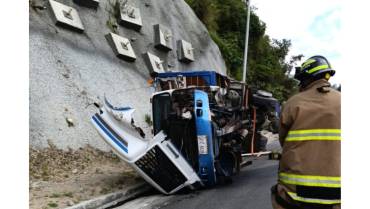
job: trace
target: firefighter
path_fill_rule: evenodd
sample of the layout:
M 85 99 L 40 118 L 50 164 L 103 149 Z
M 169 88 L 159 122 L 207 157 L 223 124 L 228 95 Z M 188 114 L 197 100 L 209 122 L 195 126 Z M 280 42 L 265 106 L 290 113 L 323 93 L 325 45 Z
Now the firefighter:
M 272 187 L 272 204 L 274 209 L 278 209 L 282 208 L 289 209 L 339 208 L 341 199 L 340 194 L 341 187 L 340 160 L 341 132 L 341 97 L 340 92 L 331 88 L 328 81 L 335 73 L 327 59 L 322 56 L 313 56 L 304 62 L 300 68 L 296 68 L 295 79 L 299 80 L 299 93 L 289 99 L 284 106 L 281 115 L 279 138 L 282 148 L 283 148 L 280 161 L 278 175 L 278 184 Z

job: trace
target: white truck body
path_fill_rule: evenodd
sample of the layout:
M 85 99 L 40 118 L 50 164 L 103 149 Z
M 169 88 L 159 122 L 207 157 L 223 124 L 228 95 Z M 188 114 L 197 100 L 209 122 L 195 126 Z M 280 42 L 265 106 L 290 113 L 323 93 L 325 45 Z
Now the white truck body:
M 161 131 L 151 140 L 146 140 L 140 136 L 138 132 L 131 126 L 131 115 L 135 110 L 131 108 L 115 108 L 106 101 L 104 106 L 100 108 L 100 112 L 95 114 L 91 120 L 94 126 L 107 144 L 111 146 L 113 150 L 120 158 L 126 162 L 135 170 L 149 183 L 160 191 L 165 194 L 171 194 L 186 186 L 190 186 L 200 180 L 197 174 L 173 144 L 168 140 L 166 140 L 166 135 Z

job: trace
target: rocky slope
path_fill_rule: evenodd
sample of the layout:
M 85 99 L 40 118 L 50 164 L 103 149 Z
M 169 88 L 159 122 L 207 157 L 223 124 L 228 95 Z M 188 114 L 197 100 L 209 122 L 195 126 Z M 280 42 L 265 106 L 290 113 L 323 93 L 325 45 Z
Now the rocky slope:
M 47 147 L 49 141 L 62 149 L 83 147 L 88 144 L 102 150 L 109 150 L 109 148 L 100 138 L 90 123 L 90 117 L 97 110 L 91 103 L 101 101 L 105 94 L 115 106 L 126 105 L 136 108 L 134 116 L 136 123 L 145 128 L 146 133 L 151 133 L 144 119 L 146 114 L 150 115 L 151 109 L 149 100 L 152 92 L 147 83 L 149 72 L 140 54 L 148 51 L 158 56 L 163 60 L 166 71 L 180 71 L 213 69 L 225 75 L 226 68 L 218 47 L 211 39 L 205 27 L 196 16 L 188 5 L 182 0 L 151 0 L 129 1 L 130 4 L 140 8 L 143 25 L 140 32 L 118 26 L 117 31 L 119 35 L 135 40 L 132 44 L 136 53 L 137 59 L 132 63 L 120 60 L 114 54 L 104 36 L 111 31 L 112 25 L 111 20 L 114 20 L 115 0 L 100 0 L 99 8 L 93 9 L 77 5 L 69 0 L 57 0 L 62 3 L 74 7 L 78 12 L 85 29 L 84 33 L 78 33 L 55 25 L 52 18 L 52 11 L 48 1 L 42 0 L 30 0 L 29 31 L 30 94 L 29 103 L 30 146 L 37 149 Z M 153 25 L 159 23 L 172 29 L 174 43 L 172 51 L 165 53 L 154 48 L 153 39 Z M 183 39 L 193 44 L 195 56 L 195 61 L 189 64 L 180 63 L 177 59 L 175 42 L 179 39 Z

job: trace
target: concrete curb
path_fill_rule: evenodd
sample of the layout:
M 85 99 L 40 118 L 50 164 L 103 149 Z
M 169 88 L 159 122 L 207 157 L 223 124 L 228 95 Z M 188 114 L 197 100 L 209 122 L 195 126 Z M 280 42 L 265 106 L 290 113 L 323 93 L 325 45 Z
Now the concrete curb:
M 104 195 L 90 200 L 84 201 L 73 206 L 65 208 L 66 209 L 101 209 L 109 207 L 123 201 L 128 201 L 137 197 L 151 190 L 152 188 L 151 186 L 144 182 L 139 184 L 138 184 L 128 188 L 127 190 L 123 190 Z

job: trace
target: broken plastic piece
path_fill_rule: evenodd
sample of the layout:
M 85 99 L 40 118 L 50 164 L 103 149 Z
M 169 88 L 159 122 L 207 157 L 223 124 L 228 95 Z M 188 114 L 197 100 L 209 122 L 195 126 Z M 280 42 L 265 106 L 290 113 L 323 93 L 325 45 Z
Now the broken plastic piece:
M 66 121 L 68 125 L 68 127 L 73 127 L 74 125 L 73 119 L 71 118 L 66 118 Z
M 128 123 L 129 124 L 131 123 L 133 119 L 132 115 L 135 111 L 136 110 L 130 107 L 114 107 L 104 96 L 104 106 L 105 108 L 116 120 Z

